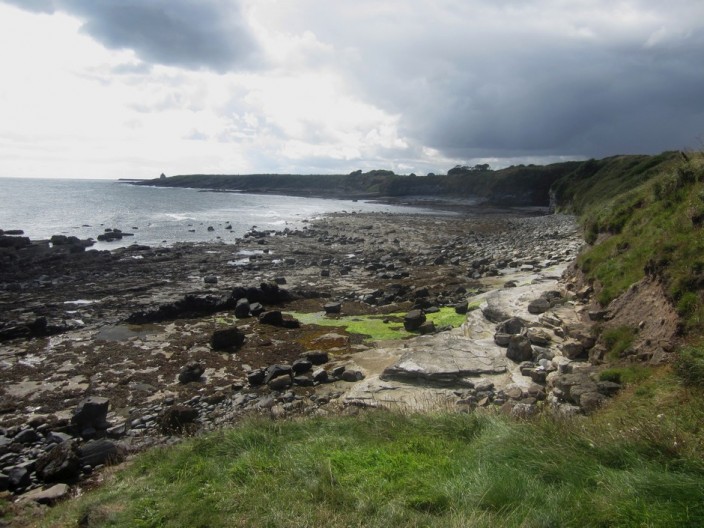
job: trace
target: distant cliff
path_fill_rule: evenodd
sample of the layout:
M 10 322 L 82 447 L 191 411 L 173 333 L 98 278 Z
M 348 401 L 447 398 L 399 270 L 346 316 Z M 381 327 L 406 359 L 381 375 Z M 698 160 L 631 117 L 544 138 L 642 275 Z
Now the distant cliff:
M 331 197 L 345 199 L 376 199 L 409 197 L 476 198 L 481 202 L 493 205 L 522 206 L 548 206 L 550 198 L 550 188 L 555 181 L 573 172 L 580 166 L 582 162 L 567 162 L 545 166 L 515 166 L 499 170 L 453 169 L 448 175 L 416 176 L 401 176 L 389 171 L 380 170 L 363 173 L 359 171 L 345 175 L 303 175 L 283 174 L 213 175 L 200 174 L 175 176 L 144 181 L 140 185 L 171 187 L 184 187 L 222 191 L 238 191 L 248 193 L 278 194 L 302 196 Z
M 534 165 L 520 165 L 492 171 L 485 165 L 470 167 L 456 167 L 444 175 L 417 176 L 413 175 L 398 175 L 388 170 L 356 171 L 350 174 L 324 175 L 268 174 L 228 175 L 197 174 L 162 177 L 136 183 L 142 185 L 169 187 L 183 187 L 222 191 L 352 199 L 393 199 L 417 197 L 432 198 L 473 198 L 488 205 L 507 206 L 550 206 L 579 213 L 593 201 L 612 197 L 646 181 L 680 156 L 678 152 L 666 152 L 657 156 L 637 155 L 616 156 L 599 160 L 575 161 L 540 166 Z

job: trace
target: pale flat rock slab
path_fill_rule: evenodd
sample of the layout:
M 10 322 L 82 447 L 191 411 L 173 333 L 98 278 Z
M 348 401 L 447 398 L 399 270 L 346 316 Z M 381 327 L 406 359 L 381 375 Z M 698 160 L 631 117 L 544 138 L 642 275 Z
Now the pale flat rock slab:
M 384 380 L 390 379 L 410 382 L 421 380 L 442 384 L 447 383 L 462 384 L 463 378 L 506 373 L 506 361 L 498 347 L 479 341 L 469 339 L 457 334 L 449 333 L 423 338 L 418 338 L 396 363 L 386 368 L 380 377 Z
M 28 502 L 33 501 L 42 504 L 52 504 L 68 497 L 69 496 L 70 488 L 66 483 L 60 483 L 46 489 L 37 489 L 21 495 L 20 500 L 22 502 Z

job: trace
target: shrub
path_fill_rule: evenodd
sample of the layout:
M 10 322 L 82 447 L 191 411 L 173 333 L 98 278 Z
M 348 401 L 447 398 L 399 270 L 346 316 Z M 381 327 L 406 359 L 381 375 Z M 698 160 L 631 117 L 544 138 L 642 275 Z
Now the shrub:
M 634 330 L 626 326 L 609 329 L 604 331 L 601 337 L 608 350 L 607 357 L 612 360 L 618 359 L 620 357 L 632 346 L 634 338 Z

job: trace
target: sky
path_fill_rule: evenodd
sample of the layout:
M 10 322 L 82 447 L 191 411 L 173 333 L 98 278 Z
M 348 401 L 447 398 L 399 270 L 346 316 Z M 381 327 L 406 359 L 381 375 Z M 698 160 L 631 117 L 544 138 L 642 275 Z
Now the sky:
M 679 149 L 701 149 L 704 145 L 704 0 L 203 0 L 0 0 L 0 177 L 146 178 L 188 173 L 347 173 L 354 170 L 389 169 L 401 174 L 443 173 L 457 164 L 489 163 L 494 169 L 521 163 L 542 163 Z

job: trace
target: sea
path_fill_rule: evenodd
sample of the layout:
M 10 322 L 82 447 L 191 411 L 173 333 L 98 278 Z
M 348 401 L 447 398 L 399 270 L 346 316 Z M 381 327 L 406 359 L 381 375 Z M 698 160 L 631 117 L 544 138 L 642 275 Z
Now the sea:
M 347 212 L 430 213 L 429 209 L 361 201 L 221 192 L 209 192 L 196 189 L 138 186 L 125 182 L 104 180 L 38 179 L 0 178 L 0 230 L 20 229 L 33 240 L 47 239 L 56 234 L 95 239 L 107 229 L 117 229 L 133 235 L 114 242 L 95 242 L 94 249 L 112 249 L 136 243 L 152 246 L 168 246 L 178 242 L 233 242 L 254 227 L 259 230 L 271 230 L 296 229 L 304 226 L 306 221 L 334 212 Z

